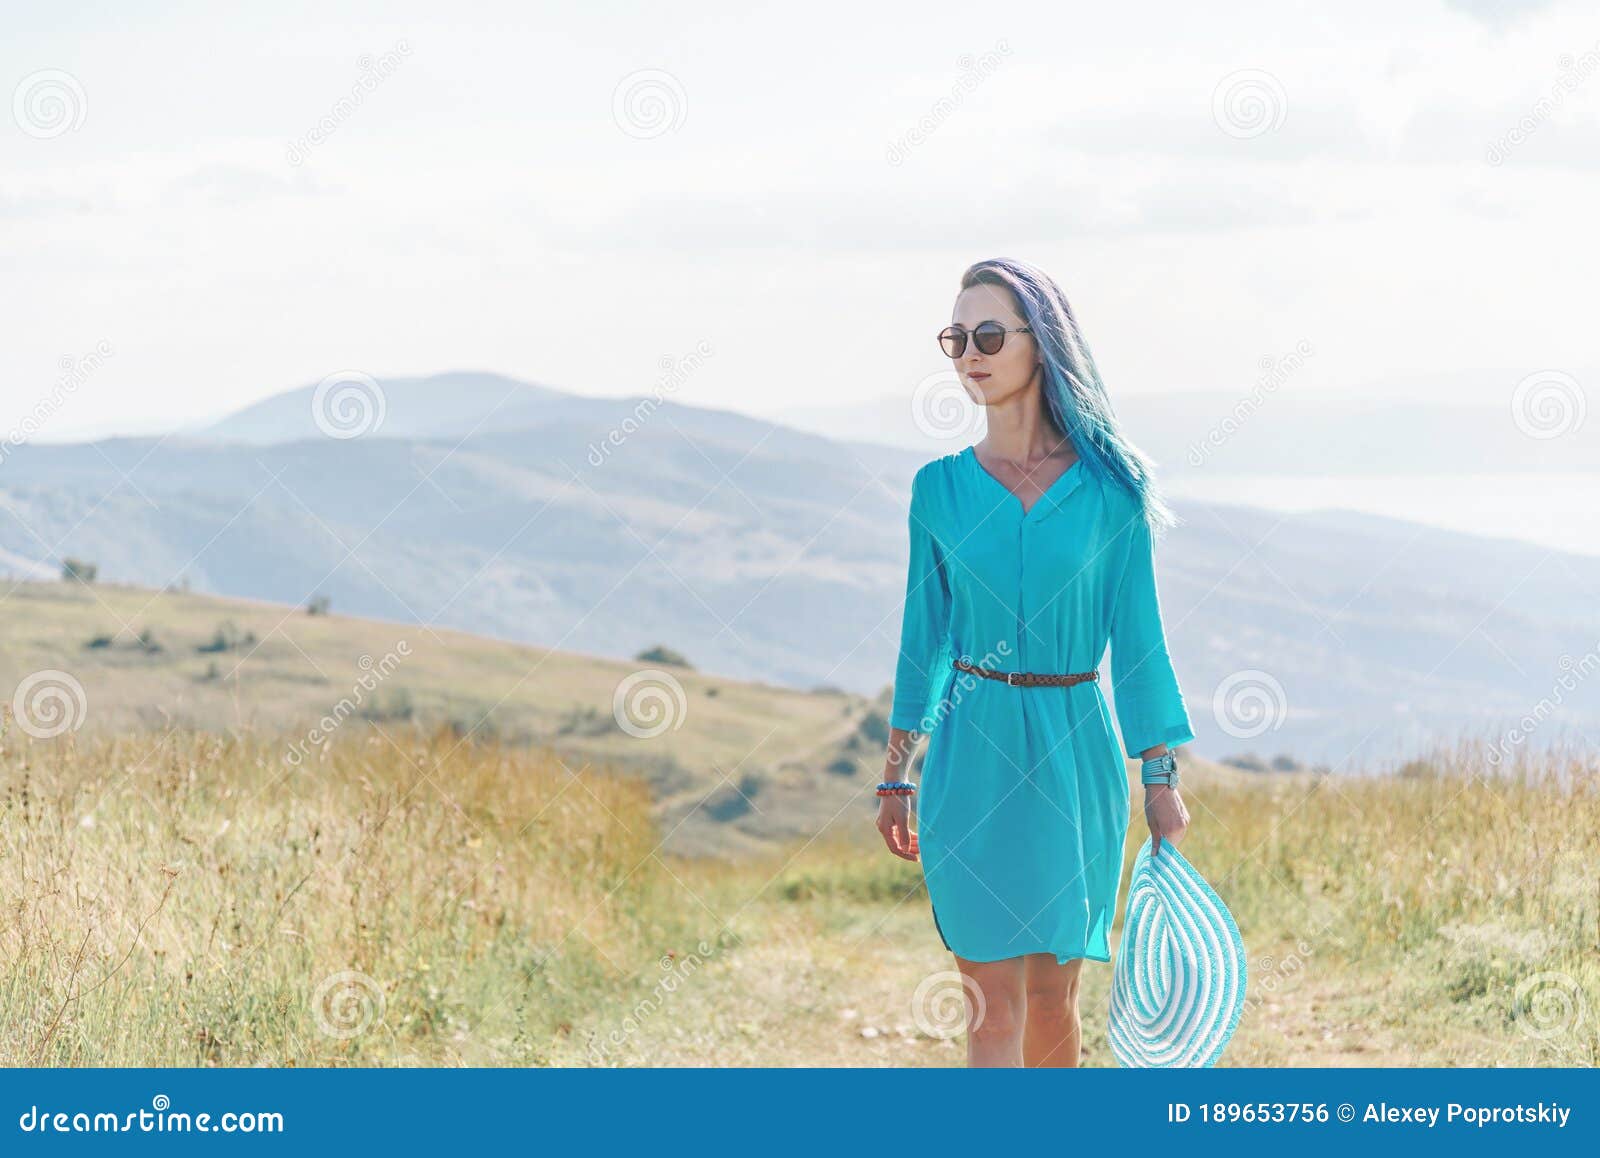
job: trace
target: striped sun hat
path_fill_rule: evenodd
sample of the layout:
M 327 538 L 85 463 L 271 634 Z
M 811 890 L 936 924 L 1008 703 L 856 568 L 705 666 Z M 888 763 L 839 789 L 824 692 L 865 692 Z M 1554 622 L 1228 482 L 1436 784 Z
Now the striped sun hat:
M 1125 1067 L 1204 1067 L 1214 1065 L 1234 1033 L 1243 1009 L 1247 974 L 1244 947 L 1234 918 L 1211 887 L 1169 841 L 1164 841 L 1159 855 L 1151 856 L 1151 840 L 1147 838 L 1136 858 L 1131 877 L 1125 920 L 1114 972 L 1108 1023 L 1109 1045 L 1119 1064 Z

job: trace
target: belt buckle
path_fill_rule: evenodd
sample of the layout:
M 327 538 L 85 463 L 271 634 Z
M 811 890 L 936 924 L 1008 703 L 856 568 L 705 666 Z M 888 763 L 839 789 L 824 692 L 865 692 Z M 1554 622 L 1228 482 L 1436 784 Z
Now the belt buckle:
M 1023 673 L 1013 671 L 1006 673 L 1006 681 L 1008 685 L 1014 687 L 1021 686 L 1016 678 Z

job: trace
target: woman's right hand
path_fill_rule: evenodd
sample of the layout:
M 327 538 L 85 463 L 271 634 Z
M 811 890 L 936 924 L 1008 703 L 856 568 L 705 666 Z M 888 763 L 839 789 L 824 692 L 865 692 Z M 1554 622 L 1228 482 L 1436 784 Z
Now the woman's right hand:
M 877 826 L 891 852 L 907 860 L 917 861 L 919 857 L 917 834 L 911 830 L 909 819 L 910 810 L 909 795 L 887 795 L 880 798 Z

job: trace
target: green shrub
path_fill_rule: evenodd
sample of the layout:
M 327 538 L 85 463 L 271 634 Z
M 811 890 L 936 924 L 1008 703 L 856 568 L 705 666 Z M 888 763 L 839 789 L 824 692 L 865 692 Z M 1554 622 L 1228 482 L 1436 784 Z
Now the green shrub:
M 638 653 L 635 657 L 636 661 L 693 670 L 692 666 L 685 656 L 675 650 L 662 645 L 657 645 Z
M 245 648 L 253 647 L 258 640 L 254 632 L 243 632 L 231 621 L 222 621 L 215 630 L 212 639 L 207 643 L 199 645 L 197 650 L 202 653 L 218 653 L 235 651 Z

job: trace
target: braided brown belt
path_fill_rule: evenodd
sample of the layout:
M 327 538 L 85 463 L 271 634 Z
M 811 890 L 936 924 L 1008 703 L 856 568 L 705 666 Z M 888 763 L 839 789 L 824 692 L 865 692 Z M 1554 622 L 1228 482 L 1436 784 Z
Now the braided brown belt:
M 1007 672 L 975 666 L 956 656 L 952 661 L 955 668 L 986 678 L 1006 683 L 1010 686 L 1069 686 L 1098 679 L 1098 671 L 1065 674 L 1047 673 Z

